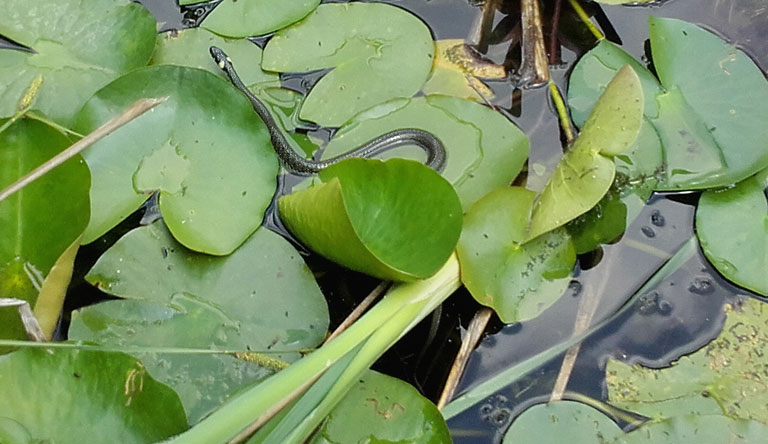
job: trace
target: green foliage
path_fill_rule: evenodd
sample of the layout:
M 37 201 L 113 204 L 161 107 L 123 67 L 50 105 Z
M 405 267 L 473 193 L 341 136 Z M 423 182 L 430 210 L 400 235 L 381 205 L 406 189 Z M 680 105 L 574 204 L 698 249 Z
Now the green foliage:
M 258 0 L 224 0 L 205 18 L 201 26 L 220 35 L 231 37 L 243 37 L 261 35 L 278 30 L 303 18 L 315 9 L 321 0 L 282 0 L 278 2 Z M 198 0 L 182 0 L 181 4 L 198 3 Z

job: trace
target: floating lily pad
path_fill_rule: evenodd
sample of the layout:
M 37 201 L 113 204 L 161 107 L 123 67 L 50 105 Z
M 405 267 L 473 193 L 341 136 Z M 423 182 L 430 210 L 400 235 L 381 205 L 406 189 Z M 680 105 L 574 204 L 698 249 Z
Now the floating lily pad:
M 461 280 L 478 302 L 494 309 L 501 320 L 506 323 L 528 320 L 537 316 L 559 298 L 567 288 L 576 259 L 573 244 L 563 228 L 541 236 L 531 242 L 524 243 L 528 224 L 535 193 L 520 187 L 510 187 L 493 191 L 477 202 L 465 216 L 464 226 L 457 250 L 461 268 Z
M 25 349 L 0 357 L 0 399 L 0 418 L 4 418 L 3 432 L 8 432 L 9 419 L 19 424 L 34 440 L 21 442 L 53 442 L 63 444 L 79 444 L 93 442 L 147 443 L 159 441 L 186 430 L 187 424 L 179 398 L 171 389 L 153 379 L 139 361 L 125 354 L 74 350 Z
M 387 280 L 410 281 L 431 276 L 444 264 L 454 249 L 460 234 L 462 213 L 459 200 L 450 184 L 431 169 L 411 160 L 391 159 L 386 162 L 373 159 L 349 159 L 324 169 L 319 174 L 322 184 L 282 197 L 278 202 L 279 212 L 287 228 L 314 251 L 348 268 Z
M 140 97 L 170 97 L 167 101 L 86 150 L 84 157 L 92 171 L 91 202 L 91 220 L 84 236 L 84 244 L 95 240 L 138 208 L 152 192 L 160 191 L 159 205 L 164 219 L 173 235 L 189 249 L 218 255 L 229 254 L 260 226 L 263 215 L 275 191 L 278 163 L 266 128 L 243 95 L 222 79 L 204 70 L 174 66 L 157 66 L 136 70 L 105 87 L 86 103 L 78 117 L 77 131 L 88 133 L 127 107 Z
M 342 154 L 384 133 L 401 128 L 416 128 L 431 132 L 441 140 L 446 150 L 446 164 L 442 176 L 452 183 L 461 200 L 463 209 L 467 211 L 473 203 L 494 189 L 509 185 L 521 170 L 528 156 L 529 144 L 527 137 L 515 125 L 500 114 L 487 107 L 469 100 L 437 95 L 408 99 L 396 99 L 372 108 L 358 115 L 339 130 L 323 152 L 323 159 Z M 423 161 L 427 158 L 422 150 L 411 147 L 403 147 L 384 152 L 382 158 L 402 157 Z
M 768 186 L 768 169 L 758 175 L 741 182 L 734 187 L 723 191 L 708 191 L 701 196 L 696 212 L 696 231 L 703 250 L 708 259 L 726 278 L 739 285 L 768 297 L 768 212 L 768 204 L 765 191 Z
M 314 444 L 353 443 L 370 442 L 393 443 L 443 444 L 451 441 L 449 431 L 444 419 L 437 408 L 410 385 L 398 379 L 369 370 L 350 390 L 329 415 L 308 443 Z
M 612 157 L 626 150 L 636 139 L 641 129 L 643 106 L 643 93 L 640 80 L 629 65 L 621 68 L 606 88 L 583 126 L 581 133 L 564 155 L 543 191 L 535 202 L 529 228 L 529 239 L 533 239 L 541 234 L 563 225 L 593 208 L 609 190 L 615 175 L 615 165 Z
M 624 233 L 627 222 L 627 207 L 617 192 L 609 191 L 591 210 L 571 221 L 565 226 L 572 239 L 576 254 L 584 254 L 593 250 L 603 244 L 613 241 Z
M 269 71 L 286 72 L 300 72 L 334 68 L 316 83 L 306 98 L 300 113 L 301 118 L 325 126 L 339 126 L 361 111 L 396 97 L 410 97 L 420 89 L 429 75 L 435 49 L 429 29 L 420 19 L 405 10 L 391 5 L 376 3 L 354 3 L 344 4 L 332 3 L 321 5 L 304 20 L 280 31 L 271 39 L 264 50 L 262 68 Z
M 535 442 L 543 444 L 559 444 L 565 442 L 576 444 L 638 444 L 642 443 L 665 444 L 691 444 L 714 443 L 757 444 L 764 442 L 768 432 L 768 427 L 754 421 L 736 420 L 720 415 L 682 415 L 667 419 L 648 422 L 629 433 L 624 433 L 610 418 L 594 408 L 573 401 L 561 401 L 553 403 L 537 405 L 525 411 L 511 426 L 504 437 L 504 444 Z
M 434 95 L 441 94 L 483 102 L 494 98 L 494 92 L 478 78 L 491 78 L 500 79 L 505 78 L 507 74 L 505 68 L 500 65 L 494 65 L 489 62 L 480 65 L 474 58 L 470 57 L 469 47 L 462 39 L 447 39 L 434 42 L 437 48 L 431 75 L 421 90 L 426 95 Z
M 699 189 L 726 186 L 744 179 L 768 165 L 768 128 L 763 124 L 768 118 L 768 83 L 759 68 L 741 51 L 701 27 L 678 20 L 650 17 L 650 29 L 652 56 L 660 81 L 655 80 L 651 73 L 632 62 L 642 80 L 646 99 L 645 115 L 657 132 L 664 150 L 665 180 L 658 185 L 659 190 Z M 596 99 L 596 92 L 602 88 L 605 77 L 632 58 L 610 42 L 602 42 L 583 57 L 574 70 L 569 91 L 569 98 L 576 123 Z M 649 96 L 654 97 L 653 105 L 649 105 Z
M 83 103 L 96 91 L 125 72 L 145 65 L 151 56 L 156 37 L 155 22 L 150 13 L 137 3 L 126 0 L 42 0 L 31 2 L 24 0 L 7 0 L 3 2 L 3 12 L 0 16 L 0 35 L 30 48 L 32 52 L 4 49 L 0 49 L 0 117 L 12 116 L 19 100 L 35 77 L 42 74 L 43 82 L 37 95 L 34 107 L 62 125 L 70 126 Z
M 174 240 L 161 221 L 152 225 L 135 229 L 123 237 L 98 260 L 86 279 L 107 293 L 133 300 L 111 301 L 84 308 L 74 314 L 69 333 L 70 338 L 97 342 L 102 344 L 156 347 L 268 351 L 283 352 L 274 356 L 284 360 L 295 360 L 298 356 L 297 350 L 313 348 L 324 338 L 329 321 L 326 303 L 312 275 L 295 249 L 281 237 L 265 229 L 260 229 L 229 257 L 216 257 L 190 252 Z M 153 352 L 137 354 L 153 376 L 173 387 L 179 393 L 191 422 L 195 422 L 215 408 L 240 387 L 271 374 L 275 369 L 264 368 L 264 362 L 252 362 L 229 355 L 167 354 Z
M 231 37 L 244 37 L 261 35 L 281 29 L 305 17 L 320 4 L 320 0 L 282 0 L 278 2 L 266 0 L 223 0 L 203 21 L 201 26 L 220 35 Z M 185 3 L 197 3 L 199 0 L 186 0 Z
M 89 207 L 88 194 L 90 179 L 88 169 L 80 156 L 76 156 L 0 203 L 0 297 L 10 297 L 27 300 L 33 307 L 44 279 L 62 254 L 84 230 L 88 222 Z M 13 124 L 0 134 L 0 189 L 4 189 L 30 171 L 56 155 L 70 144 L 69 140 L 57 130 L 35 120 L 21 119 Z M 0 309 L 0 337 L 27 339 L 16 309 Z
M 732 418 L 751 419 L 768 425 L 768 407 L 765 402 L 768 397 L 768 385 L 765 380 L 768 373 L 768 361 L 764 358 L 768 352 L 768 304 L 748 297 L 739 312 L 727 306 L 729 312 L 723 330 L 716 339 L 697 352 L 681 358 L 670 367 L 658 370 L 628 365 L 618 361 L 609 361 L 606 368 L 609 397 L 612 404 L 652 417 L 662 417 L 682 414 L 684 405 L 695 412 L 709 408 L 720 408 L 722 413 Z M 707 442 L 729 442 L 713 440 Z

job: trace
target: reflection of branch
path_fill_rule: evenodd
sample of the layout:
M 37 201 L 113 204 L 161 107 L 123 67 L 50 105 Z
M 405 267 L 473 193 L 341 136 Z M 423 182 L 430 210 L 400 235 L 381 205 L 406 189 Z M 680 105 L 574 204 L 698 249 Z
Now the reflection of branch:
M 558 40 L 559 24 L 561 13 L 562 0 L 555 0 L 554 12 L 553 12 L 550 36 L 550 45 L 549 64 L 553 65 L 559 62 L 559 49 Z
M 548 82 L 550 77 L 547 58 L 544 41 L 541 18 L 539 7 L 538 0 L 521 0 L 521 7 L 522 39 L 522 63 L 520 71 L 521 81 L 529 86 L 536 86 L 544 84 Z
M 482 11 L 474 25 L 471 33 L 470 42 L 472 44 L 477 48 L 479 52 L 484 53 L 487 51 L 492 28 L 494 15 L 497 8 L 499 0 L 487 0 L 482 6 Z
M 27 174 L 0 192 L 0 203 L 7 198 L 81 152 L 86 148 L 109 134 L 115 130 L 135 119 L 147 111 L 166 101 L 167 97 L 162 98 L 147 98 L 138 100 L 121 114 L 110 120 L 79 141 L 64 150 Z

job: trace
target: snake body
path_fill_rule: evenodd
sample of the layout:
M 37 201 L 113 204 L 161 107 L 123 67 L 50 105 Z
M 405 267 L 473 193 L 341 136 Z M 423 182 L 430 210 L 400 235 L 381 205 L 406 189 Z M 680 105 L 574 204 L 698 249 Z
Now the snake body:
M 259 99 L 245 86 L 235 70 L 231 60 L 220 48 L 213 46 L 209 48 L 211 55 L 217 64 L 225 73 L 233 85 L 248 98 L 256 112 L 267 126 L 274 149 L 284 165 L 293 172 L 300 175 L 309 175 L 317 173 L 327 167 L 345 159 L 361 157 L 370 157 L 403 145 L 414 145 L 424 150 L 427 155 L 426 165 L 439 172 L 444 168 L 446 156 L 444 146 L 437 137 L 426 131 L 412 128 L 400 129 L 385 133 L 346 153 L 326 160 L 309 160 L 297 154 L 291 147 L 285 136 L 265 104 Z

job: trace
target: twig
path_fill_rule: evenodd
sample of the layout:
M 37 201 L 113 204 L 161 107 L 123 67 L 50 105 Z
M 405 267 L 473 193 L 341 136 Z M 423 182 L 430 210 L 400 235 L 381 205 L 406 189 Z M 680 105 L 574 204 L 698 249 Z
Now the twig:
M 382 281 L 346 318 L 326 339 L 323 343 L 328 343 L 344 331 L 366 311 L 392 284 L 390 281 Z
M 598 41 L 605 39 L 605 37 L 599 29 L 593 24 L 588 15 L 578 2 L 578 0 L 569 0 L 569 3 L 574 10 L 587 27 L 591 33 L 595 36 Z
M 489 321 L 493 311 L 486 306 L 476 312 L 468 328 L 467 334 L 463 341 L 455 359 L 437 405 L 438 410 L 443 408 L 449 401 L 453 397 L 459 381 L 465 370 L 470 354 L 479 341 Z
M 5 307 L 16 307 L 19 312 L 21 321 L 30 340 L 37 342 L 46 342 L 46 337 L 38 321 L 32 311 L 28 302 L 22 299 L 10 298 L 0 298 L 0 308 Z
M 27 174 L 0 192 L 0 203 L 7 198 L 81 152 L 86 148 L 126 124 L 135 119 L 147 111 L 166 101 L 167 97 L 161 98 L 150 98 L 140 99 L 128 108 L 121 114 L 110 120 L 79 141 L 64 150 Z
M 521 0 L 521 7 L 522 41 L 522 64 L 520 70 L 521 81 L 529 86 L 536 86 L 544 84 L 548 82 L 550 78 L 548 63 L 544 41 L 539 5 L 537 0 Z
M 550 43 L 549 64 L 552 65 L 559 63 L 559 49 L 558 40 L 559 24 L 562 6 L 562 0 L 556 0 L 555 2 L 550 35 Z

